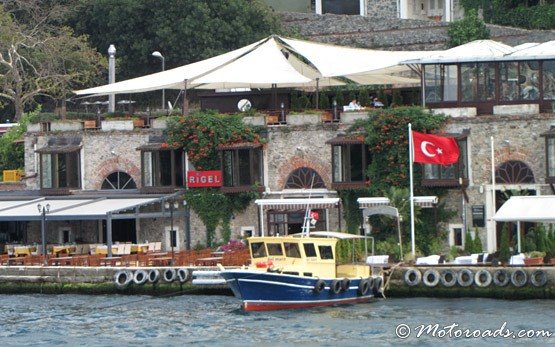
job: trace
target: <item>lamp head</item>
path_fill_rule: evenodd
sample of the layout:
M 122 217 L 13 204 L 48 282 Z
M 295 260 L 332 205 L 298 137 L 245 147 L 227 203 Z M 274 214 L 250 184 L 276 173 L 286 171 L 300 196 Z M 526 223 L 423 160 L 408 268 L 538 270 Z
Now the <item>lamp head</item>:
M 111 44 L 108 49 L 108 52 L 109 56 L 115 56 L 116 52 L 116 49 L 114 45 L 112 44 Z
M 163 55 L 158 51 L 154 51 L 152 54 L 152 56 L 156 57 L 160 59 L 164 59 Z

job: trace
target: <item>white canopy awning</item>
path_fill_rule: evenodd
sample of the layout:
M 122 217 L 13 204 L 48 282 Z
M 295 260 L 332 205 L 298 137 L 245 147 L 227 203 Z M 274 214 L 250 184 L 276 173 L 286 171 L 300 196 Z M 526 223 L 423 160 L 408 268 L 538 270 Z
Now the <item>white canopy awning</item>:
M 389 198 L 385 197 L 365 197 L 359 198 L 357 200 L 361 209 L 366 208 L 380 206 L 389 206 L 390 202 Z M 423 208 L 427 208 L 434 207 L 438 202 L 437 196 L 415 196 L 415 205 L 419 206 Z
M 493 219 L 500 222 L 516 222 L 520 221 L 529 222 L 555 222 L 555 196 L 551 195 L 549 196 L 513 196 L 501 206 L 494 216 Z
M 555 59 L 555 40 L 537 44 L 526 44 L 515 47 L 515 51 L 499 59 L 504 61 L 527 60 L 536 60 L 551 59 Z
M 299 88 L 313 87 L 317 84 L 321 87 L 344 84 L 333 77 L 343 77 L 350 78 L 357 83 L 374 84 L 417 83 L 417 79 L 395 75 L 398 71 L 389 70 L 395 67 L 404 71 L 409 71 L 408 66 L 397 67 L 402 60 L 419 58 L 430 54 L 430 51 L 384 51 L 337 46 L 293 39 L 284 38 L 273 35 L 267 38 L 236 50 L 211 58 L 162 72 L 98 87 L 75 91 L 76 95 L 100 95 L 143 92 L 162 89 L 183 89 L 187 80 L 186 88 L 214 89 L 221 88 L 268 88 L 273 86 Z
M 340 198 L 296 198 L 294 199 L 259 199 L 255 200 L 255 204 L 262 207 L 267 210 L 271 209 L 284 210 L 296 210 L 305 209 L 308 207 L 314 209 L 320 209 L 333 208 L 339 206 Z
M 37 205 L 45 206 L 49 205 L 47 216 L 47 220 L 92 220 L 107 219 L 109 214 L 116 214 L 125 211 L 132 213 L 135 208 L 162 201 L 166 197 L 147 198 L 143 197 L 131 198 L 72 198 L 49 198 L 45 197 L 26 200 L 14 200 L 0 201 L 0 221 L 25 221 L 40 220 L 42 216 L 38 209 Z
M 435 52 L 425 57 L 406 60 L 401 63 L 404 64 L 435 64 L 454 63 L 469 62 L 492 61 L 498 58 L 502 57 L 515 51 L 514 47 L 492 40 L 477 40 L 440 52 Z

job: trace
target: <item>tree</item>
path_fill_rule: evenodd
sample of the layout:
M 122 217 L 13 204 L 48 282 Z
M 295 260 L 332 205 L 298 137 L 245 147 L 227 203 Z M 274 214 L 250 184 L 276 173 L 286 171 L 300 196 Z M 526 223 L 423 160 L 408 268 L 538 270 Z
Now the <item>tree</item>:
M 464 19 L 450 23 L 448 30 L 448 35 L 450 39 L 449 43 L 450 47 L 455 47 L 471 41 L 483 39 L 489 39 L 490 34 L 483 20 L 478 17 L 476 10 L 473 9 L 466 12 Z
M 88 34 L 92 44 L 99 52 L 106 52 L 110 44 L 116 45 L 118 61 L 117 80 L 135 77 L 160 71 L 160 63 L 150 55 L 154 51 L 160 51 L 165 58 L 166 68 L 171 68 L 198 61 L 250 44 L 271 34 L 281 33 L 279 19 L 266 4 L 259 0 L 230 0 L 224 1 L 202 0 L 189 1 L 179 0 L 81 0 L 69 22 L 77 33 Z
M 45 95 L 62 101 L 62 107 L 67 96 L 73 88 L 86 84 L 97 76 L 103 64 L 103 60 L 99 54 L 88 46 L 86 36 L 74 36 L 72 30 L 67 27 L 60 27 L 58 22 L 61 9 L 57 6 L 43 7 L 40 1 L 35 0 L 27 1 L 6 1 L 0 9 L 0 98 L 13 104 L 15 111 L 15 122 L 20 119 L 25 110 L 25 106 L 32 104 L 37 96 Z

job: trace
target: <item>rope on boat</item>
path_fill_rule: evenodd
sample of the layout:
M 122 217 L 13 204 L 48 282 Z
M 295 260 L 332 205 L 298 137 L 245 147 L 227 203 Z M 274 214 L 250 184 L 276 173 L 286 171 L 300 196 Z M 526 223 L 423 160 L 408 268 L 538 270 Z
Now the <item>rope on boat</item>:
M 390 268 L 390 272 L 385 283 L 383 287 L 382 295 L 385 299 L 385 293 L 386 289 L 389 289 L 389 286 L 391 278 L 396 268 L 397 268 L 403 264 L 405 263 L 403 262 L 398 262 Z M 383 273 L 383 268 L 382 270 L 382 275 Z

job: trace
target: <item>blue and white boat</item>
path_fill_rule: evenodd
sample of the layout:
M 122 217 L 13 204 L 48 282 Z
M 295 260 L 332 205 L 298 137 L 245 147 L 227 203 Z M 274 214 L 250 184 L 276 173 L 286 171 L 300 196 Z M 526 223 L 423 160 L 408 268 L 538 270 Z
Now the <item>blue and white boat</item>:
M 336 255 L 336 245 L 339 239 L 365 239 L 364 236 L 335 232 L 321 232 L 295 235 L 250 237 L 248 241 L 251 257 L 251 265 L 246 268 L 220 271 L 220 275 L 224 278 L 236 297 L 241 300 L 246 311 L 256 311 L 306 308 L 369 301 L 381 291 L 382 277 L 372 276 L 370 266 L 364 263 L 339 264 Z

